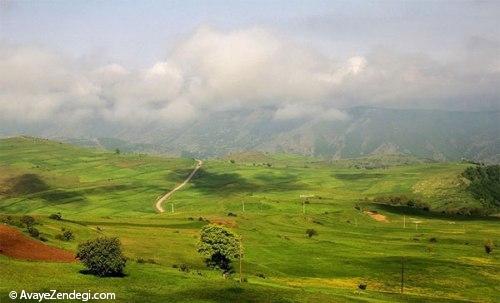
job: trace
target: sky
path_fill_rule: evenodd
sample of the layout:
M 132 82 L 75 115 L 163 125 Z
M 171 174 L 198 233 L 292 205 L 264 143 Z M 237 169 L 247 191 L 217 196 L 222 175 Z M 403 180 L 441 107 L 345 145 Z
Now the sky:
M 275 109 L 275 119 L 291 119 L 305 117 L 318 117 L 322 119 L 348 119 L 342 110 L 351 106 L 369 106 L 457 110 L 500 110 L 500 1 L 18 1 L 0 0 L 0 119 L 10 120 L 37 121 L 58 119 L 85 120 L 93 116 L 112 121 L 160 121 L 167 119 L 175 123 L 184 123 L 213 111 L 242 108 L 257 109 L 263 107 Z

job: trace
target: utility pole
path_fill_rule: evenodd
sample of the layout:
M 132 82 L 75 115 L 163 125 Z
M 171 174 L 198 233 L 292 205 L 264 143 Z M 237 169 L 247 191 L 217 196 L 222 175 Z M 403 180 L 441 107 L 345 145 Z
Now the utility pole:
M 245 202 L 243 199 L 242 204 L 242 211 L 245 212 Z
M 404 219 L 403 223 L 404 221 L 403 228 L 406 228 L 406 217 L 405 214 L 403 219 Z
M 404 257 L 401 257 L 401 285 L 400 292 L 403 293 L 404 293 Z
M 171 212 L 174 213 L 174 205 L 172 202 L 171 207 Z

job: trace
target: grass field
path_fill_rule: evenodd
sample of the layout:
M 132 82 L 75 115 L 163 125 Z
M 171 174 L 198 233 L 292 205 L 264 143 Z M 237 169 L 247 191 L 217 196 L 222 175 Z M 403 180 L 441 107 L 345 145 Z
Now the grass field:
M 132 154 L 122 154 L 82 148 L 35 138 L 0 139 L 0 215 L 32 214 L 39 221 L 38 228 L 53 246 L 74 250 L 79 242 L 96 237 L 101 234 L 119 236 L 128 260 L 125 278 L 100 278 L 80 273 L 83 265 L 14 260 L 0 255 L 0 302 L 8 302 L 7 294 L 12 290 L 44 290 L 113 291 L 120 302 L 459 302 L 467 301 L 500 302 L 500 266 L 498 249 L 486 255 L 483 245 L 487 239 L 500 244 L 500 220 L 496 217 L 480 218 L 448 217 L 441 214 L 440 210 L 451 205 L 481 206 L 467 192 L 459 175 L 468 165 L 455 163 L 417 163 L 367 170 L 290 155 L 233 156 L 234 163 L 226 159 L 208 159 L 192 181 L 164 204 L 165 214 L 156 214 L 154 207 L 155 199 L 184 180 L 195 165 L 194 159 L 166 158 Z M 235 278 L 225 279 L 217 272 L 206 269 L 196 250 L 199 230 L 207 221 L 225 224 L 242 236 L 245 251 L 243 271 L 248 283 L 237 283 Z M 362 204 L 363 209 L 375 210 L 386 216 L 388 222 L 378 222 L 355 206 L 364 198 L 400 194 L 415 195 L 430 203 L 434 211 L 426 213 Z M 55 239 L 63 226 L 75 233 L 75 240 L 65 242 Z M 400 294 L 401 258 L 405 262 L 405 292 Z M 64 221 L 50 220 L 47 215 L 61 211 Z M 318 231 L 317 236 L 308 239 L 304 233 L 310 227 Z M 174 265 L 187 264 L 191 271 L 181 273 Z M 157 264 L 135 263 L 136 258 L 151 259 Z M 367 282 L 367 290 L 358 290 L 358 283 Z M 301 195 L 311 196 L 305 204 Z

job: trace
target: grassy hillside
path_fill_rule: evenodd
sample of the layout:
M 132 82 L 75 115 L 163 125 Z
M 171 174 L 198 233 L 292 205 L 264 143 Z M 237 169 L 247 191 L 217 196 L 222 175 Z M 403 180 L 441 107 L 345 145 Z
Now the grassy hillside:
M 487 239 L 499 245 L 500 237 L 498 218 L 448 217 L 439 213 L 448 206 L 481 204 L 460 183 L 461 172 L 469 165 L 449 163 L 414 163 L 370 169 L 362 169 L 287 155 L 240 155 L 234 159 L 207 160 L 188 186 L 177 192 L 164 206 L 167 211 L 174 203 L 175 213 L 156 214 L 153 207 L 156 198 L 186 177 L 196 163 L 191 159 L 168 159 L 141 155 L 119 154 L 79 148 L 40 139 L 16 138 L 0 141 L 0 214 L 14 216 L 32 213 L 37 219 L 39 229 L 51 245 L 74 250 L 79 242 L 104 234 L 120 237 L 129 260 L 124 278 L 99 278 L 79 273 L 80 264 L 59 264 L 13 260 L 0 256 L 0 299 L 5 298 L 10 290 L 32 289 L 115 291 L 120 302 L 142 301 L 155 302 L 452 302 L 472 301 L 498 302 L 500 290 L 498 249 L 486 255 L 483 245 Z M 195 248 L 200 228 L 208 221 L 225 224 L 242 236 L 245 250 L 243 269 L 248 282 L 240 284 L 206 268 Z M 403 194 L 418 197 L 428 202 L 433 211 L 410 213 L 366 203 L 359 209 L 354 207 L 366 198 Z M 75 232 L 75 240 L 66 242 L 55 239 L 63 227 Z M 405 261 L 405 294 L 399 294 L 402 256 Z M 387 218 L 385 222 L 375 221 L 367 210 L 377 211 Z M 63 214 L 63 221 L 50 220 L 47 215 L 59 211 Z M 311 238 L 306 237 L 305 230 L 314 228 L 319 234 Z M 182 272 L 172 266 L 186 264 L 191 271 Z M 153 264 L 136 263 L 137 258 L 151 259 Z M 367 291 L 357 290 L 359 282 L 367 282 Z

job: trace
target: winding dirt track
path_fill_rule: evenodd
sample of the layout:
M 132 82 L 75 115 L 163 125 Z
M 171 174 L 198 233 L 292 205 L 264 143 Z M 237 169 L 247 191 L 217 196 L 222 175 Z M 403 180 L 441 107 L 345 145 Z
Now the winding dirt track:
M 198 170 L 202 166 L 203 162 L 202 160 L 196 160 L 197 164 L 193 171 L 190 174 L 184 181 L 184 182 L 179 185 L 164 195 L 156 202 L 155 207 L 158 212 L 162 213 L 165 211 L 162 206 L 162 203 L 173 195 L 176 191 L 180 189 L 188 183 L 192 178 Z

